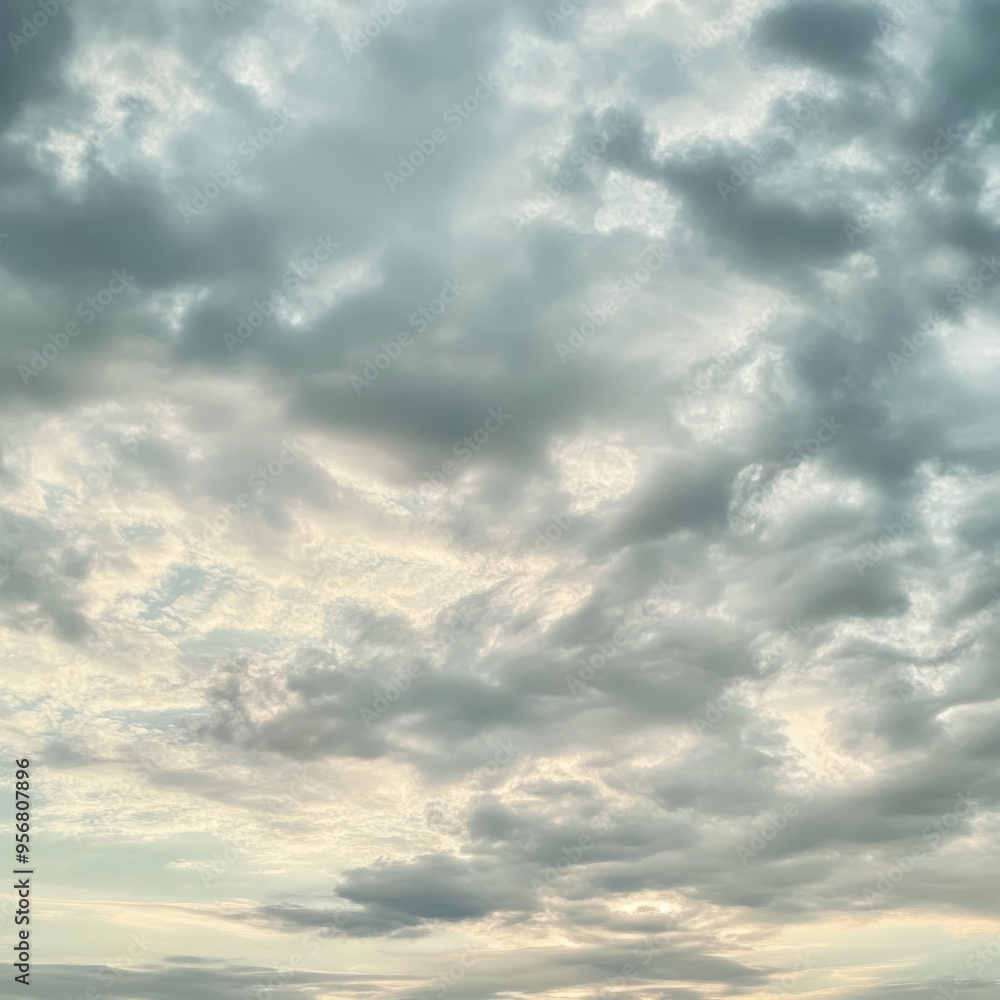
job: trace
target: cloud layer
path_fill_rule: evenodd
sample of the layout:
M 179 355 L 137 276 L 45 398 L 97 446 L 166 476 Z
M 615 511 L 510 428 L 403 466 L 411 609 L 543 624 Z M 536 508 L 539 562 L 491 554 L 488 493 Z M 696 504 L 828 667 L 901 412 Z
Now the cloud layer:
M 7 53 L 0 67 L 0 382 L 8 408 L 0 448 L 0 604 L 7 660 L 3 742 L 10 758 L 31 756 L 39 788 L 36 995 L 140 997 L 628 997 L 681 1000 L 773 996 L 910 1000 L 992 997 L 1000 977 L 996 915 L 998 567 L 997 319 L 1000 230 L 997 143 L 999 9 L 984 0 L 711 4 L 410 0 L 369 8 L 315 0 L 49 4 L 12 0 L 0 12 Z

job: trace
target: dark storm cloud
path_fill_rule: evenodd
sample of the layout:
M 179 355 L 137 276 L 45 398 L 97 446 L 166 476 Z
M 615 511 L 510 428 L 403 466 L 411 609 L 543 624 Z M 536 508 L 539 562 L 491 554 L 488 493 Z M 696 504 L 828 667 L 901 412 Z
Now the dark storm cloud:
M 807 0 L 774 9 L 762 18 L 757 29 L 758 40 L 761 45 L 785 56 L 802 61 L 833 72 L 857 73 L 867 67 L 878 32 L 879 13 L 876 8 L 856 3 L 838 3 L 827 0 Z

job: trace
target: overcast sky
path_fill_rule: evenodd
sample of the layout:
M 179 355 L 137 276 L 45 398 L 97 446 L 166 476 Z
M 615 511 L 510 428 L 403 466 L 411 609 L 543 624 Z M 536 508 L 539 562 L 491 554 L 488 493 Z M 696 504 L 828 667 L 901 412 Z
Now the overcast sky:
M 340 1000 L 346 998 L 745 1000 L 988 1000 L 1000 981 L 998 765 L 1000 272 L 1000 7 L 992 0 L 873 2 L 514 0 L 6 0 L 0 10 L 0 387 L 6 406 L 0 446 L 4 759 L 31 758 L 35 854 L 32 995 L 41 1000 Z M 0 996 L 26 995 L 6 968 Z M 5 948 L 15 927 L 2 903 Z

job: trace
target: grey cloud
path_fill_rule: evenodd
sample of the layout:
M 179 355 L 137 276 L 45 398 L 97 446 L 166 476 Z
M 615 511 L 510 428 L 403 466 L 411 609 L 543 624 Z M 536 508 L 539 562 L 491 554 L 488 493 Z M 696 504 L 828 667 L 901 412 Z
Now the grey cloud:
M 879 8 L 827 1 L 754 7 L 684 64 L 674 58 L 718 11 L 621 11 L 593 1 L 552 25 L 547 2 L 409 4 L 350 62 L 339 47 L 352 31 L 346 12 L 246 0 L 221 19 L 209 4 L 73 5 L 0 70 L 0 291 L 5 319 L 0 375 L 13 406 L 4 439 L 0 614 L 10 639 L 71 657 L 96 634 L 107 664 L 55 665 L 53 684 L 77 684 L 80 719 L 25 715 L 13 697 L 2 706 L 56 777 L 123 767 L 150 815 L 185 816 L 193 803 L 223 831 L 241 814 L 250 879 L 216 907 L 223 928 L 342 935 L 352 963 L 370 961 L 365 948 L 504 934 L 504 947 L 450 988 L 455 999 L 598 989 L 642 933 L 670 938 L 634 990 L 694 1000 L 766 990 L 782 970 L 756 950 L 846 916 L 904 922 L 981 920 L 996 896 L 987 836 L 998 801 L 996 725 L 996 368 L 991 346 L 1000 283 L 968 284 L 999 244 L 994 195 L 997 11 L 983 0 L 925 9 L 884 35 Z M 236 996 L 274 970 L 186 958 L 171 939 L 167 964 L 123 971 L 115 990 L 128 996 Z M 327 768 L 328 783 L 309 796 L 289 868 L 275 873 L 267 824 L 251 813 L 298 762 Z M 867 925 L 851 924 L 849 971 L 857 996 L 923 1000 L 949 960 L 944 944 L 902 984 L 867 966 Z M 120 267 L 135 284 L 26 385 L 18 371 Z M 283 105 L 293 122 L 190 224 L 178 210 Z M 90 497 L 75 489 L 159 393 L 177 398 L 177 411 Z M 68 113 L 82 133 L 140 78 L 145 51 L 165 79 L 77 163 L 59 123 Z M 284 995 L 421 993 L 432 974 L 401 977 L 298 973 Z M 567 359 L 555 346 L 605 303 L 651 243 L 670 257 Z M 493 407 L 512 417 L 432 494 L 418 490 Z M 309 445 L 236 517 L 223 513 L 295 436 Z M 407 181 L 390 193 L 384 174 L 437 126 L 450 132 Z M 864 891 L 916 843 L 929 848 L 920 865 L 875 905 Z M 222 337 L 278 286 L 285 303 L 232 353 Z M 292 291 L 281 275 L 320 236 L 339 244 L 327 263 Z M 359 394 L 350 378 L 404 329 L 414 342 Z M 484 74 L 503 82 L 455 131 L 443 116 Z M 326 840 L 371 809 L 378 845 L 339 840 L 321 879 Z M 681 590 L 614 644 L 633 610 L 666 578 Z M 60 998 L 89 980 L 90 966 L 49 966 L 43 975 Z M 421 330 L 411 319 L 451 280 L 466 290 Z M 737 852 L 788 806 L 795 815 L 743 865 Z M 931 846 L 925 835 L 962 794 L 976 803 Z M 618 134 L 581 168 L 573 155 L 613 121 Z M 780 291 L 793 307 L 748 333 Z M 944 131 L 961 137 L 906 173 Z M 920 327 L 936 309 L 947 318 L 924 343 Z M 558 196 L 546 192 L 567 168 L 576 175 Z M 534 543 L 549 524 L 561 525 L 549 548 Z M 103 83 L 88 68 L 107 55 Z M 157 766 L 134 768 L 154 746 Z
M 859 72 L 867 67 L 879 29 L 879 13 L 877 9 L 857 3 L 839 3 L 828 0 L 807 0 L 781 7 L 768 13 L 762 18 L 757 30 L 758 38 L 762 45 L 786 56 L 795 58 L 833 72 Z

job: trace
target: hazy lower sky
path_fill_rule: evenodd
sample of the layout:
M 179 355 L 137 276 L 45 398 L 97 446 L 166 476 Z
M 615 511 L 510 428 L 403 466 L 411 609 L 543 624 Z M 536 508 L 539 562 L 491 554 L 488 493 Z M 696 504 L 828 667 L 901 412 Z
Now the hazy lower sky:
M 0 903 L 7 967 L 0 994 L 52 1000 L 522 1000 L 764 1000 L 993 1000 L 999 980 L 1000 692 L 1000 348 L 1000 7 L 992 0 L 907 0 L 901 3 L 548 0 L 5 0 L 0 12 L 0 386 L 0 617 L 4 665 L 0 737 L 7 769 L 30 757 L 33 804 L 32 987 L 11 981 L 12 902 Z M 13 844 L 13 799 L 0 814 Z

